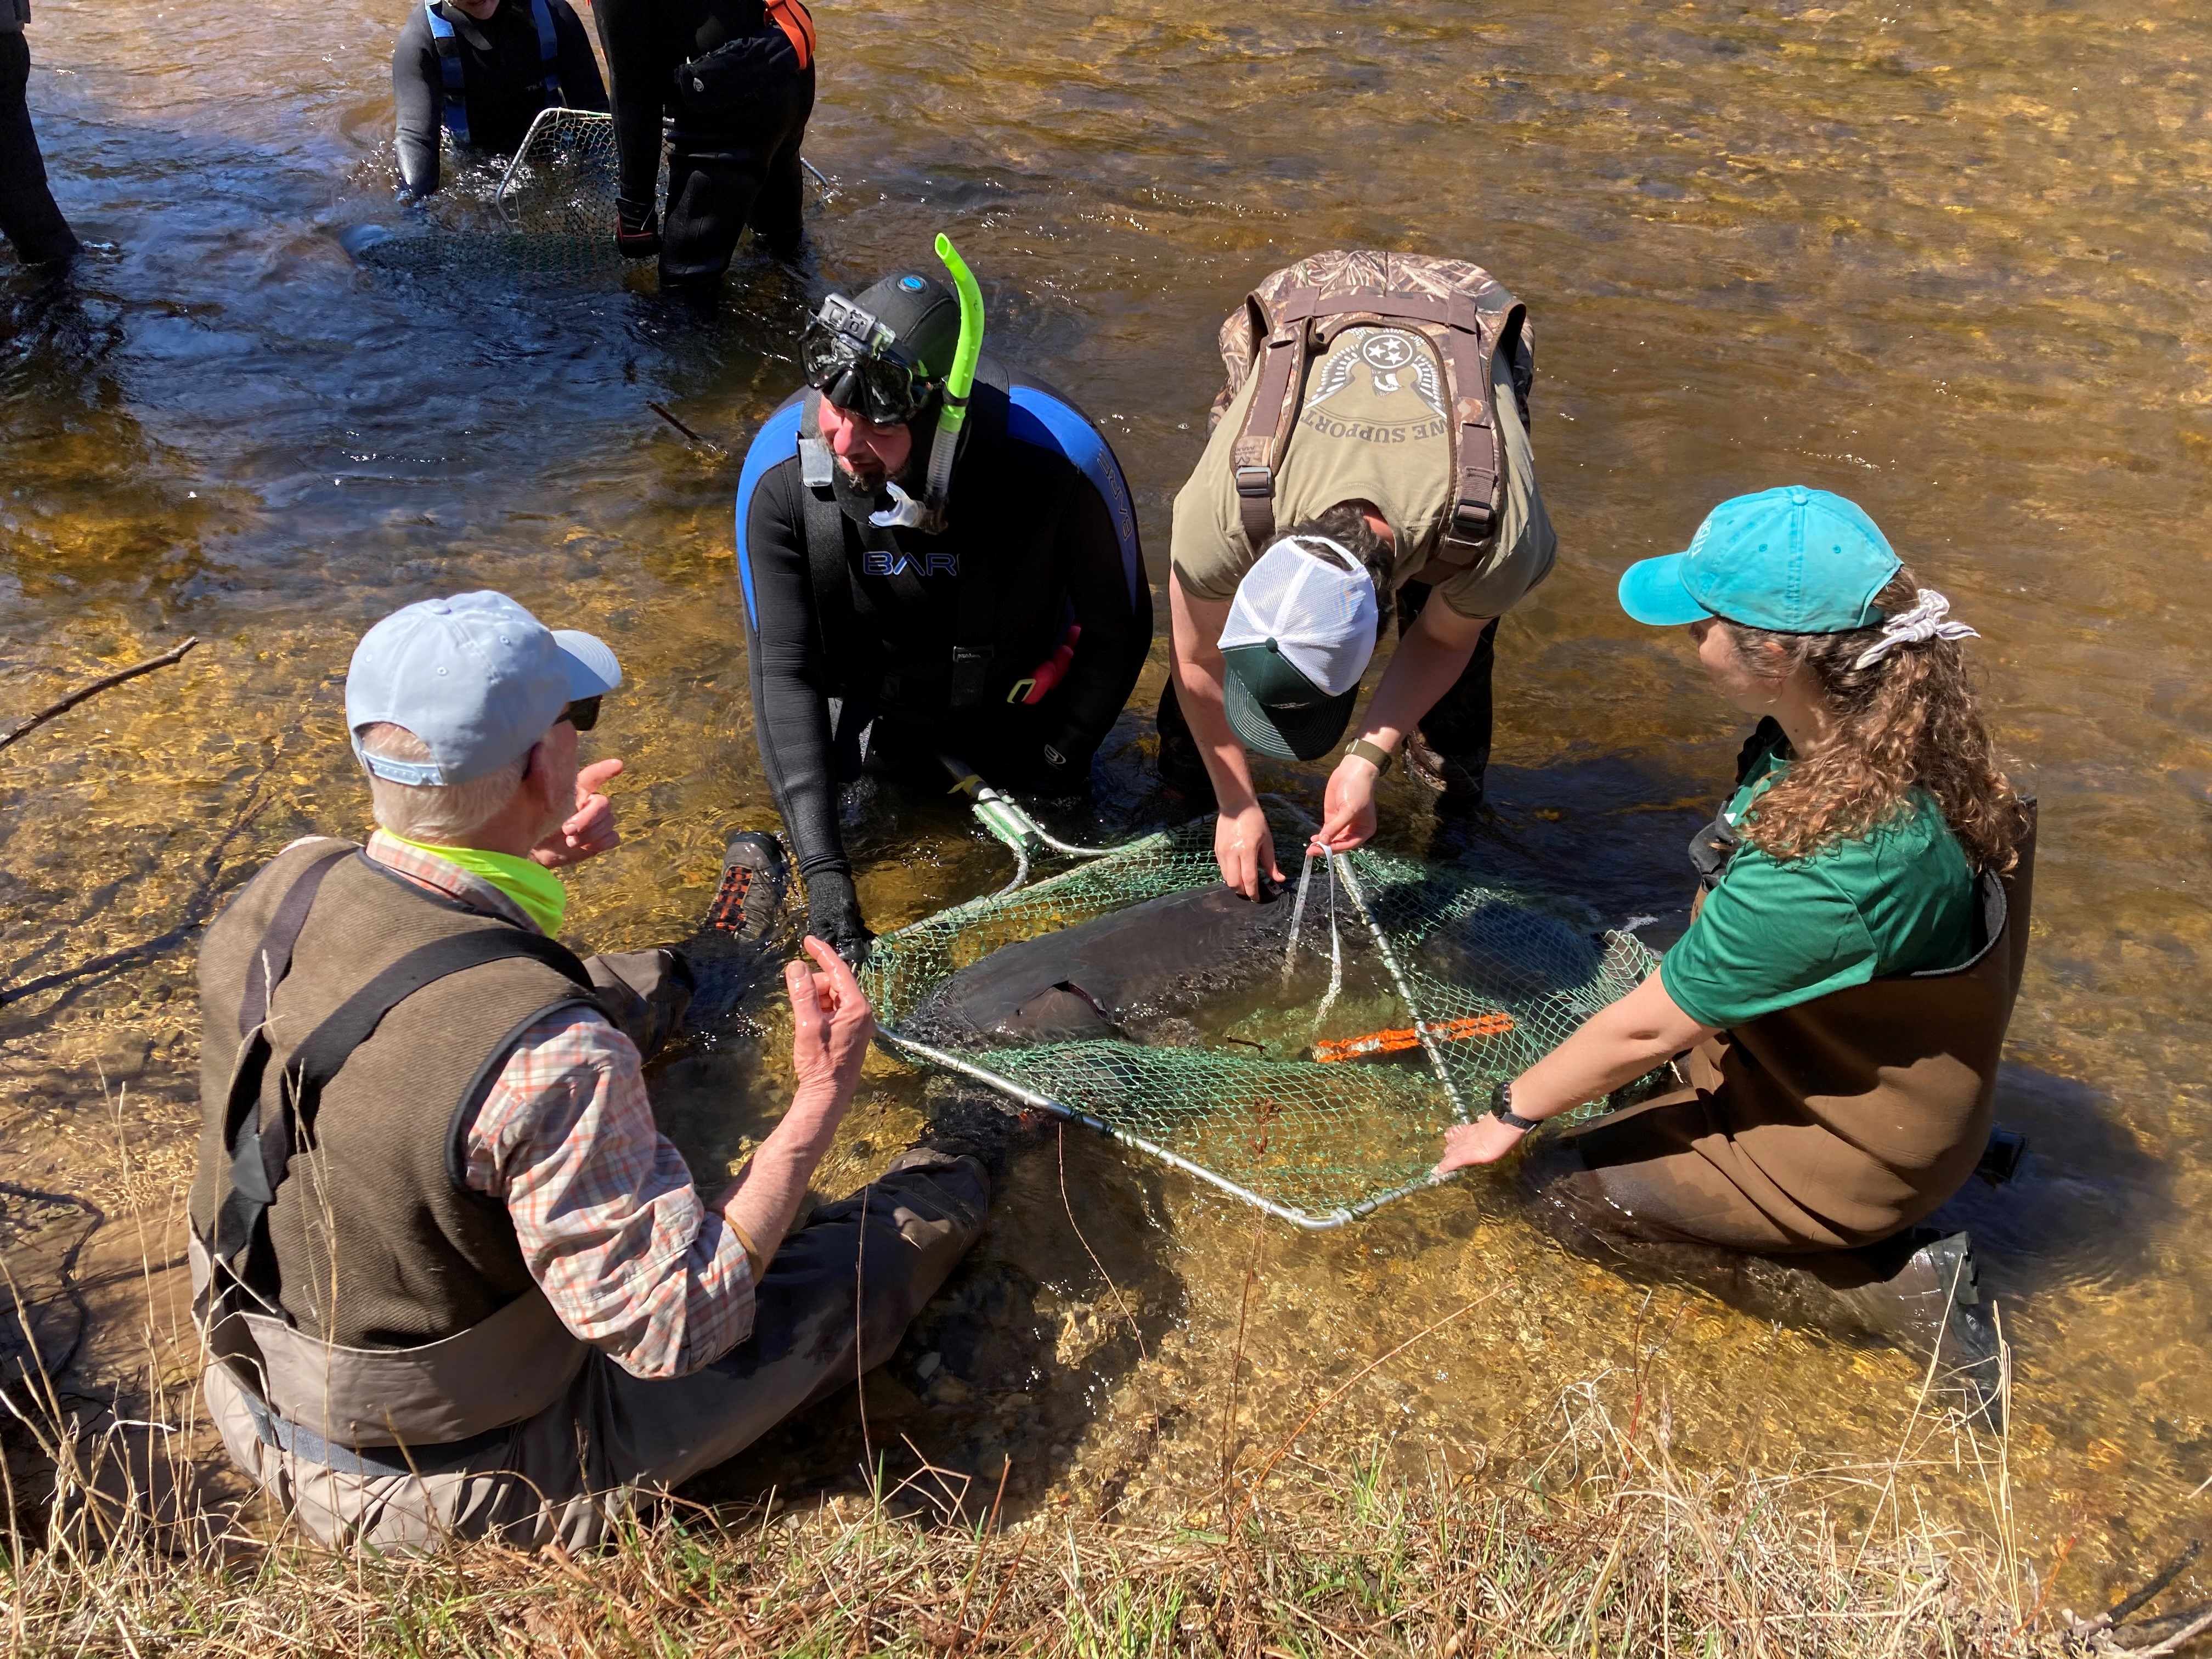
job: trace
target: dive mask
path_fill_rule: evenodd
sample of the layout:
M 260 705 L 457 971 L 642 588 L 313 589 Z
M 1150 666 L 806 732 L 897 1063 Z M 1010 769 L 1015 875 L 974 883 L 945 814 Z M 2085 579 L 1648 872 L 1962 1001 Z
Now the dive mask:
M 840 295 L 827 296 L 818 313 L 810 319 L 802 339 L 802 364 L 807 384 L 839 408 L 854 411 L 872 424 L 882 426 L 908 422 L 926 406 L 939 387 L 897 349 L 894 332 L 870 313 Z

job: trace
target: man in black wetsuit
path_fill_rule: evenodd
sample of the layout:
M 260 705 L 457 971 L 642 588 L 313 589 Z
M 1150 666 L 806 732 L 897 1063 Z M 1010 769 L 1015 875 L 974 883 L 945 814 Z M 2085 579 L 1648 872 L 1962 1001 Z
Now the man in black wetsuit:
M 0 0 L 0 233 L 13 246 L 24 264 L 60 266 L 78 252 L 79 242 L 53 200 L 26 100 L 29 59 L 23 31 L 29 16 L 28 0 Z
M 607 94 L 585 29 L 568 0 L 428 0 L 413 7 L 398 40 L 393 59 L 398 158 L 406 193 L 419 198 L 440 188 L 441 125 L 452 135 L 458 148 L 508 155 L 520 147 L 539 111 L 555 104 L 600 112 L 609 109 Z
M 849 302 L 834 295 L 809 327 L 810 346 L 826 329 L 873 337 L 879 349 L 843 366 L 810 348 L 812 386 L 788 401 L 762 426 L 743 466 L 736 506 L 737 562 L 746 613 L 756 738 L 808 892 L 810 930 L 854 959 L 869 941 L 837 825 L 836 788 L 869 768 L 942 794 L 949 781 L 939 757 L 956 758 L 1000 788 L 1065 795 L 1084 787 L 1091 758 L 1130 694 L 1150 645 L 1152 608 L 1127 483 L 1103 436 L 1058 393 L 986 361 L 972 390 L 939 534 L 870 522 L 897 500 L 890 485 L 917 498 L 960 327 L 956 295 L 932 277 L 903 273 L 881 281 Z
M 663 289 L 710 290 L 718 288 L 747 222 L 778 258 L 795 252 L 801 237 L 802 186 L 800 148 L 815 95 L 814 26 L 799 0 L 599 0 L 595 14 L 613 82 L 622 176 L 616 238 L 625 255 L 642 258 L 659 253 Z M 664 115 L 673 118 L 667 137 L 669 170 L 665 234 L 655 216 Z

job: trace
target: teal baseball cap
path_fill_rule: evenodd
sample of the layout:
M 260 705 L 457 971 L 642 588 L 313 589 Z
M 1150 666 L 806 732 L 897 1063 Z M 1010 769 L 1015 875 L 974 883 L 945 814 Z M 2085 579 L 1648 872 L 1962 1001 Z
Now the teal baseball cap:
M 1901 562 L 1872 519 L 1852 501 L 1831 492 L 1793 484 L 1733 498 L 1716 507 L 1699 526 L 1686 551 L 1638 562 L 1625 571 L 1619 586 L 1619 603 L 1632 618 L 1652 626 L 1680 626 L 1713 616 L 1748 627 L 1792 634 L 1831 634 L 1871 626 L 1885 619 L 1876 598 L 1901 568 Z

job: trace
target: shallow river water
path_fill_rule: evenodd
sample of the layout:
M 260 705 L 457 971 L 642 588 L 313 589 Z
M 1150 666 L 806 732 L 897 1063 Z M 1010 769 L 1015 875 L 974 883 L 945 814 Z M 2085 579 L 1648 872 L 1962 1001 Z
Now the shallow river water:
M 354 638 L 380 614 L 425 594 L 492 585 L 614 644 L 630 678 L 590 742 L 624 757 L 623 848 L 574 877 L 571 936 L 618 949 L 688 932 L 726 826 L 775 822 L 753 750 L 728 515 L 735 461 L 690 447 L 647 409 L 656 399 L 733 451 L 794 381 L 795 329 L 811 297 L 925 257 L 931 232 L 951 228 L 986 285 L 994 347 L 1074 393 L 1112 437 L 1137 493 L 1153 580 L 1164 573 L 1168 503 L 1201 446 L 1217 320 L 1255 278 L 1303 252 L 1364 243 L 1475 257 L 1528 302 L 1539 340 L 1534 439 L 1561 553 L 1557 574 L 1503 625 L 1496 820 L 1466 852 L 1471 868 L 1544 882 L 1618 916 L 1680 913 L 1683 839 L 1721 787 L 1740 734 L 1679 641 L 1632 627 L 1610 599 L 1627 561 L 1676 547 L 1723 495 L 1796 480 L 1852 495 L 1970 623 L 2001 744 L 2043 806 L 2033 951 L 1999 1113 L 2034 1143 L 2021 1180 L 1960 1200 L 2018 1352 L 2011 1475 L 2021 1547 L 2045 1565 L 2069 1538 L 2079 1594 L 2201 1521 L 2212 1463 L 2206 978 L 2212 702 L 2201 671 L 2211 411 L 2201 317 L 2212 295 L 2212 21 L 2173 2 L 1938 5 L 1224 4 L 822 5 L 823 90 L 807 151 L 826 174 L 804 270 L 742 258 L 718 318 L 662 305 L 641 273 L 554 283 L 401 279 L 356 269 L 336 233 L 392 211 L 388 60 L 398 0 L 208 8 L 168 0 L 40 0 L 31 97 L 60 201 L 93 249 L 70 286 L 43 290 L 0 254 L 0 723 L 189 633 L 204 643 L 184 664 L 107 694 L 0 756 L 0 981 L 36 982 L 191 924 L 294 835 L 362 830 L 367 800 L 342 744 L 341 678 Z M 1920 1371 L 1904 1357 L 1771 1328 L 1680 1292 L 1646 1293 L 1545 1246 L 1482 1178 L 1416 1198 L 1341 1234 L 1300 1237 L 1074 1131 L 1024 1155 L 988 1243 L 870 1397 L 878 1418 L 948 1465 L 994 1475 L 1009 1451 L 1027 1501 L 1200 1505 L 1228 1436 L 1272 1446 L 1321 1392 L 1476 1296 L 1497 1295 L 1372 1374 L 1316 1426 L 1307 1449 L 1325 1463 L 1384 1438 L 1463 1467 L 1485 1443 L 1541 1443 L 1565 1388 L 1611 1376 L 1661 1340 L 1674 1446 L 1692 1462 L 1812 1468 L 1887 1459 L 1905 1429 Z M 173 1191 L 188 1176 L 196 1035 L 189 941 L 0 1006 L 1 1179 L 84 1192 L 173 1251 Z M 878 927 L 925 915 L 1002 881 L 1006 860 L 950 807 L 922 803 L 863 826 L 861 889 Z M 769 1064 L 740 1042 L 687 1054 L 655 1082 L 667 1123 L 704 1170 L 733 1162 L 775 1107 L 777 1012 L 761 1001 Z M 1160 650 L 1100 768 L 1094 832 L 1172 819 L 1149 778 Z M 824 1188 L 861 1174 L 912 1132 L 920 1079 L 879 1060 Z M 836 1474 L 845 1419 L 825 1411 L 718 1479 L 723 1491 Z M 1428 808 L 1401 781 L 1385 789 L 1385 842 L 1421 851 Z M 80 1388 L 95 1396 L 131 1374 L 129 1344 L 90 1342 Z M 1981 1480 L 1933 1484 L 1971 1519 Z

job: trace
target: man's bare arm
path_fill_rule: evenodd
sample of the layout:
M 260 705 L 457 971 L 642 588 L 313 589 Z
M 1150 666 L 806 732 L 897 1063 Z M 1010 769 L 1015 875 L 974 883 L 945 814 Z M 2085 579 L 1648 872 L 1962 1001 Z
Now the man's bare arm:
M 824 942 L 809 936 L 804 946 L 822 971 L 811 973 L 803 962 L 787 963 L 785 975 L 794 1013 L 793 1060 L 799 1083 L 789 1110 L 763 1142 L 716 1207 L 750 1246 L 757 1273 L 764 1271 L 789 1231 L 808 1184 L 850 1104 L 874 1028 L 872 1009 L 848 967 Z
M 1226 719 L 1224 689 L 1225 673 L 1218 641 L 1231 609 L 1230 602 L 1205 599 L 1188 593 L 1179 577 L 1170 571 L 1171 666 L 1180 704 L 1215 790 L 1218 811 L 1215 849 L 1224 881 L 1249 897 L 1255 897 L 1261 876 L 1282 881 L 1263 809 L 1258 805 L 1245 753 Z

